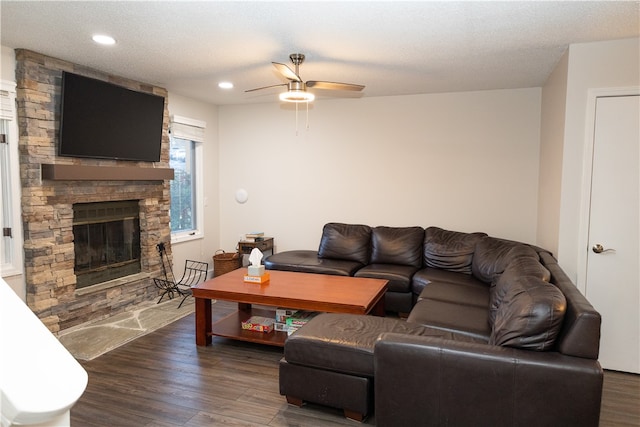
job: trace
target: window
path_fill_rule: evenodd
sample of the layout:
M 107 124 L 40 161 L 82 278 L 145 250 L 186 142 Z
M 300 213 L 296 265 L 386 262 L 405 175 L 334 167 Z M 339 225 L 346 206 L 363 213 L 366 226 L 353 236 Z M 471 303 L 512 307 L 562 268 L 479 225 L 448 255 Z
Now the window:
M 197 217 L 195 209 L 197 197 L 195 182 L 195 170 L 194 166 L 195 154 L 195 142 L 180 138 L 172 137 L 170 147 L 170 165 L 174 170 L 174 179 L 170 182 L 171 200 L 171 207 L 170 211 L 171 223 L 171 229 L 173 233 L 192 231 L 197 228 Z
M 177 116 L 172 117 L 170 144 L 170 167 L 174 169 L 174 178 L 170 184 L 171 201 L 170 214 L 170 223 L 173 243 L 203 237 L 203 225 L 202 214 L 203 210 L 202 165 L 202 146 L 204 134 L 205 123 L 200 121 Z
M 15 118 L 15 83 L 3 81 L 0 84 L 0 213 L 0 273 L 4 277 L 22 274 L 22 252 L 20 200 L 17 125 Z

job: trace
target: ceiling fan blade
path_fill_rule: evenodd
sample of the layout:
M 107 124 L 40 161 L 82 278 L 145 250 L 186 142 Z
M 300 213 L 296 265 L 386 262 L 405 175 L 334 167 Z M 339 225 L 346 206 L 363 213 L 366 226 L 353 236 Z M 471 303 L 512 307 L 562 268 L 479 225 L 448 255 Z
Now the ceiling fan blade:
M 290 68 L 286 65 L 281 63 L 273 62 L 272 63 L 277 70 L 286 78 L 293 81 L 302 82 L 302 79 Z
M 262 87 L 246 90 L 244 91 L 247 92 L 251 92 L 265 89 L 274 87 L 283 86 L 287 86 L 286 82 L 281 84 L 279 84 Z
M 309 81 L 305 83 L 307 87 L 316 89 L 339 90 L 359 91 L 363 90 L 365 86 L 361 85 L 346 83 L 333 82 L 319 81 Z

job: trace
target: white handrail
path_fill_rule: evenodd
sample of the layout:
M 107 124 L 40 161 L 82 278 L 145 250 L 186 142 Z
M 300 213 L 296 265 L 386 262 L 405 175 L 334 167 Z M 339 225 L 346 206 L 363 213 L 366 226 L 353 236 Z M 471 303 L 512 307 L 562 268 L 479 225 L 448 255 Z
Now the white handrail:
M 70 410 L 84 392 L 88 379 L 86 371 L 14 292 L 5 281 L 0 278 L 0 419 L 2 427 L 23 425 L 42 426 L 68 426 L 70 422 Z

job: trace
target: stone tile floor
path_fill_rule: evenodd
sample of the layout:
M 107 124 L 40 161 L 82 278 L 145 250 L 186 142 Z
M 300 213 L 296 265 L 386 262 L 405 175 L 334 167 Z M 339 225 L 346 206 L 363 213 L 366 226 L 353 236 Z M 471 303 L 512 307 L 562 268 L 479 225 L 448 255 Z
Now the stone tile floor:
M 145 302 L 127 311 L 106 319 L 79 325 L 63 332 L 57 337 L 64 346 L 77 360 L 90 360 L 148 333 L 152 332 L 193 312 L 194 308 L 194 299 L 190 296 L 178 310 L 178 306 L 183 298 L 174 298 L 158 304 L 154 301 Z

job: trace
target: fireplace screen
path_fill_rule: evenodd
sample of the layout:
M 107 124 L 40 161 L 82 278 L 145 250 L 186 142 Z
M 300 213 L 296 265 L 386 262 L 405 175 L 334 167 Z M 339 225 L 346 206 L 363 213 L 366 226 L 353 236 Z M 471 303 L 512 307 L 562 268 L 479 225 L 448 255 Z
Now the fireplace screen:
M 77 278 L 76 288 L 80 288 L 122 277 L 140 272 L 140 233 L 138 200 L 128 201 L 74 204 L 73 208 L 74 212 L 73 227 L 75 258 L 74 271 Z

